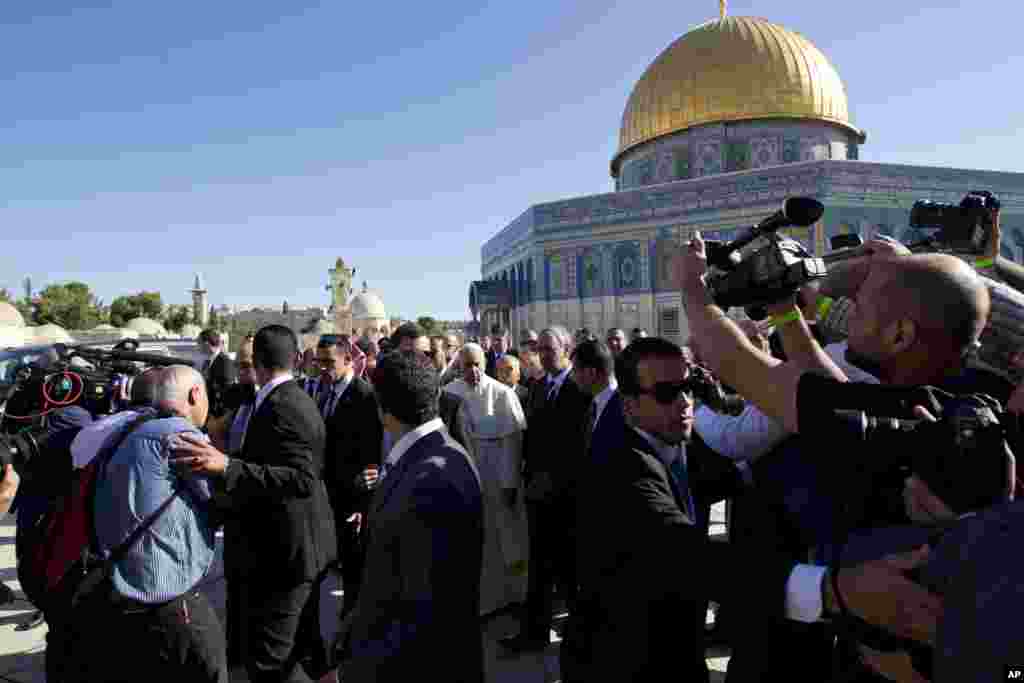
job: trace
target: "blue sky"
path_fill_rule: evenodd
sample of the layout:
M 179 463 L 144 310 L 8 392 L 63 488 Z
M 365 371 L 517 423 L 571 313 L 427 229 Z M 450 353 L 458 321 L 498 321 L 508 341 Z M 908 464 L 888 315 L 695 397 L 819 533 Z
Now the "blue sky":
M 214 304 L 327 304 L 326 271 L 340 254 L 380 293 L 393 314 L 465 318 L 468 282 L 478 276 L 481 243 L 533 203 L 611 190 L 607 164 L 616 147 L 619 120 L 632 85 L 657 53 L 689 28 L 718 15 L 715 0 L 676 2 L 626 1 L 382 3 L 113 0 L 113 2 L 3 3 L 0 16 L 0 286 L 17 291 L 28 274 L 37 286 L 80 278 L 106 300 L 143 289 L 162 291 L 166 303 L 186 303 L 194 272 L 203 272 Z M 730 14 L 763 16 L 805 34 L 830 57 L 846 84 L 855 124 L 869 132 L 862 160 L 1024 171 L 1019 75 L 1024 69 L 1019 30 L 1024 12 L 1017 3 L 903 2 L 811 3 L 806 0 L 730 0 Z

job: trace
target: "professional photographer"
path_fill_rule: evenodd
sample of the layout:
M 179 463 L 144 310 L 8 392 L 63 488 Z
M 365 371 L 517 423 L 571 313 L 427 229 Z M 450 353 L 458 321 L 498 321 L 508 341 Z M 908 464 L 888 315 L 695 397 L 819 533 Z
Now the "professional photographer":
M 830 274 L 821 290 L 855 296 L 856 308 L 850 319 L 850 338 L 846 358 L 888 384 L 924 384 L 941 380 L 951 368 L 962 367 L 965 355 L 978 338 L 989 310 L 987 292 L 971 269 L 953 257 L 937 255 L 897 258 L 874 254 L 868 257 L 849 261 L 841 271 L 842 278 Z M 681 254 L 682 293 L 691 328 L 711 366 L 731 385 L 789 431 L 810 435 L 833 453 L 839 443 L 857 443 L 843 436 L 850 433 L 838 418 L 805 424 L 798 410 L 798 388 L 808 370 L 821 373 L 836 383 L 847 381 L 845 375 L 816 343 L 794 302 L 778 321 L 799 333 L 788 363 L 783 363 L 757 350 L 715 304 L 703 281 L 707 259 L 703 242 L 698 235 Z M 926 632 L 935 633 L 936 613 L 917 612 L 912 616 Z M 901 598 L 881 587 L 871 608 L 901 602 Z M 850 611 L 863 619 L 869 615 L 851 606 Z M 902 588 L 912 595 L 921 588 L 908 586 Z M 927 305 L 919 294 L 927 291 Z M 844 457 L 864 457 L 857 452 Z

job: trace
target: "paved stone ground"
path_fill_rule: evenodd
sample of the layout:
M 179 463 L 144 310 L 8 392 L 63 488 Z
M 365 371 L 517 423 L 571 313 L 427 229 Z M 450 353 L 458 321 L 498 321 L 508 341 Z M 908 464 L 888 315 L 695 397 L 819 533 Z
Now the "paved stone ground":
M 0 579 L 16 591 L 19 600 L 12 604 L 0 606 L 0 683 L 44 683 L 45 625 L 26 631 L 18 631 L 17 627 L 32 614 L 33 608 L 22 596 L 16 575 L 13 519 L 0 521 Z M 500 658 L 498 640 L 517 631 L 517 622 L 513 616 L 499 616 L 486 624 L 484 630 L 488 683 L 552 683 L 558 680 L 558 640 L 554 633 L 551 646 L 544 652 L 512 659 Z M 206 580 L 204 589 L 211 598 L 223 620 L 225 597 L 223 573 L 219 550 L 214 569 Z M 337 596 L 323 600 L 322 620 L 326 637 L 332 636 L 336 623 Z M 708 665 L 712 670 L 711 683 L 722 683 L 728 658 L 728 652 L 709 653 Z M 723 533 L 724 506 L 720 505 L 712 511 L 713 533 Z M 245 683 L 247 679 L 243 671 L 232 671 L 231 683 Z

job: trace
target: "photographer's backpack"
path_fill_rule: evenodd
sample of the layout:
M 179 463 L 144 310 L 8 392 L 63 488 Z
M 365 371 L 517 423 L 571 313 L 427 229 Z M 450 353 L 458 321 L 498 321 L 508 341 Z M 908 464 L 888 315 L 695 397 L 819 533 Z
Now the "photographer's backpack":
M 76 471 L 65 494 L 58 497 L 50 508 L 25 535 L 18 567 L 18 579 L 28 600 L 45 611 L 60 610 L 65 604 L 69 604 L 80 577 L 68 577 L 70 571 L 89 554 L 95 544 L 93 517 L 93 504 L 99 473 L 130 433 L 147 421 L 160 415 L 153 413 L 146 413 L 134 419 L 112 439 L 86 467 Z

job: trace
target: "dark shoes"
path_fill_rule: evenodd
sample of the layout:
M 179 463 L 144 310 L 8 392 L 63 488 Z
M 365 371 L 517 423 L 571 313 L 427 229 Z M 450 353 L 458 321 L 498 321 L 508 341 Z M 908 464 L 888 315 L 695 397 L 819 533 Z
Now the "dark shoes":
M 499 641 L 505 656 L 516 656 L 528 653 L 535 653 L 544 651 L 550 644 L 550 639 L 542 637 L 540 638 L 525 636 L 523 634 L 504 638 Z

